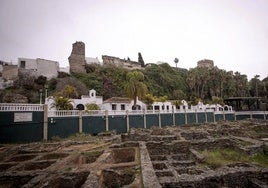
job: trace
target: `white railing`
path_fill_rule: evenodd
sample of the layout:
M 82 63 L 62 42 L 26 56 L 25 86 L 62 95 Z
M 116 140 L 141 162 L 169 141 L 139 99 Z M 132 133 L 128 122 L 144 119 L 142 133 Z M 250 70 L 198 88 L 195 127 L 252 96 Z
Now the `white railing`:
M 51 111 L 48 111 L 48 117 L 59 117 L 74 116 L 79 116 L 80 111 L 78 110 L 55 110 Z
M 128 115 L 135 114 L 157 114 L 162 113 L 160 114 L 171 113 L 192 113 L 211 112 L 215 112 L 215 114 L 220 114 L 224 113 L 226 114 L 230 113 L 234 113 L 234 111 L 227 110 L 223 111 L 216 111 L 213 109 L 177 109 L 175 110 L 132 110 L 128 111 L 124 110 L 113 110 L 109 111 L 101 110 L 84 110 L 80 112 L 79 110 L 49 110 L 48 113 L 48 117 L 58 117 L 75 116 L 79 116 L 81 112 L 82 117 L 83 116 L 94 116 L 106 115 L 106 113 L 109 115 L 123 115 L 130 114 Z M 0 111 L 44 111 L 44 106 L 42 103 L 41 105 L 37 104 L 25 104 L 5 103 L 0 103 Z M 257 112 L 254 111 L 250 113 L 253 114 L 263 114 L 263 111 Z M 249 112 L 240 112 L 242 113 L 249 114 Z M 240 113 L 235 112 L 238 114 Z
M 264 115 L 268 114 L 268 111 L 236 111 L 235 114 L 238 115 L 256 115 L 254 114 Z
M 0 103 L 0 111 L 44 111 L 44 106 L 39 104 L 27 104 L 11 103 Z
M 101 114 L 101 116 L 105 115 L 105 110 L 86 110 L 82 111 L 82 116 L 100 116 Z

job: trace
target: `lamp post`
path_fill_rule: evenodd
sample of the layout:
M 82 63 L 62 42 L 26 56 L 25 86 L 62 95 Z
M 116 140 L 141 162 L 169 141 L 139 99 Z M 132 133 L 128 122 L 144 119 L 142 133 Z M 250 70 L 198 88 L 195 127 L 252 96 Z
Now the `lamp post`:
M 48 85 L 46 83 L 44 87 L 45 87 L 45 101 L 48 96 Z
M 40 94 L 40 106 L 42 103 L 42 94 L 43 90 L 41 89 L 39 90 Z

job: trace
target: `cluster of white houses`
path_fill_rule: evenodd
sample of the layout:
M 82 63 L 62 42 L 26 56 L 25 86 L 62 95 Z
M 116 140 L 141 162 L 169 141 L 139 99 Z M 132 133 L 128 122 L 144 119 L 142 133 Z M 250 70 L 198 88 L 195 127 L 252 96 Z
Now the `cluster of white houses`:
M 133 100 L 129 98 L 117 97 L 113 97 L 104 101 L 102 96 L 97 96 L 95 91 L 96 90 L 92 89 L 90 90 L 89 91 L 89 95 L 83 95 L 82 94 L 81 99 L 70 99 L 73 109 L 78 110 L 86 110 L 86 105 L 89 104 L 97 104 L 100 110 L 115 111 L 135 111 L 134 108 L 134 100 Z M 149 110 L 164 112 L 170 112 L 174 110 L 187 111 L 203 111 L 207 110 L 220 111 L 224 110 L 227 111 L 232 111 L 232 107 L 230 106 L 222 106 L 218 104 L 208 105 L 207 103 L 206 105 L 201 102 L 200 102 L 195 106 L 188 106 L 188 103 L 184 100 L 182 100 L 179 109 L 178 108 L 177 110 L 175 105 L 173 105 L 171 101 L 159 102 L 155 102 L 152 104 L 152 108 Z M 54 98 L 50 96 L 50 97 L 46 98 L 45 102 L 48 106 L 48 110 L 56 110 L 56 109 L 53 104 L 54 104 Z M 136 109 L 137 110 L 147 110 L 147 105 L 138 99 L 137 98 Z

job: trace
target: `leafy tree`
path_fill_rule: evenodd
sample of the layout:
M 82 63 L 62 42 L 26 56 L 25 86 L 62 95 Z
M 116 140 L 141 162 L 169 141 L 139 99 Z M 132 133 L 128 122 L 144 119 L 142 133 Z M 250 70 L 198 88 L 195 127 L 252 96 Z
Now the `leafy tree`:
M 77 98 L 78 96 L 78 94 L 76 88 L 69 85 L 66 85 L 66 86 L 62 92 L 62 96 L 68 98 Z
M 161 102 L 166 102 L 168 98 L 167 96 L 162 96 L 157 98 L 154 100 Z
M 99 65 L 91 64 L 87 64 L 85 65 L 86 73 L 93 73 L 97 70 L 98 66 Z
M 58 78 L 61 78 L 70 77 L 70 74 L 69 74 L 65 72 L 58 72 Z
M 147 105 L 147 109 L 152 109 L 152 105 L 154 101 L 154 99 L 153 95 L 149 94 L 146 94 L 143 100 L 143 102 Z
M 89 104 L 86 104 L 86 110 L 100 110 L 99 106 L 97 104 L 93 103 Z
M 169 64 L 165 63 L 164 64 L 156 65 L 151 65 L 150 67 L 146 67 L 144 72 L 145 78 L 145 82 L 148 87 L 148 90 L 155 96 L 162 96 L 166 95 L 169 99 L 173 99 L 173 91 L 176 90 L 181 90 L 186 92 L 186 81 L 184 78 L 185 73 L 175 68 L 171 67 L 170 66 Z
M 176 109 L 179 109 L 180 105 L 182 105 L 182 104 L 181 100 L 176 100 L 171 103 L 176 106 Z
M 42 76 L 40 76 L 36 79 L 33 81 L 37 84 L 43 86 L 46 84 L 47 78 L 47 77 L 40 75 Z
M 57 83 L 57 79 L 56 78 L 52 78 L 52 79 L 48 81 L 48 90 L 50 90 L 51 91 L 56 89 Z
M 242 76 L 239 72 L 235 72 L 234 74 L 234 78 L 235 86 L 236 94 L 234 94 L 238 97 L 243 97 L 247 96 L 248 92 L 248 83 L 247 76 L 243 74 Z
M 145 65 L 144 61 L 140 52 L 138 54 L 138 61 L 141 65 L 141 67 L 145 67 Z
M 85 85 L 81 80 L 74 77 L 66 77 L 64 78 L 59 78 L 57 79 L 57 83 L 56 88 L 54 93 L 62 92 L 65 89 L 66 85 L 69 85 L 75 88 L 76 88 L 76 90 L 78 94 L 78 96 L 84 95 L 88 94 L 88 89 Z
M 224 104 L 224 102 L 222 98 L 214 96 L 212 96 L 212 104 L 219 104 L 223 106 Z
M 181 100 L 186 99 L 186 94 L 180 89 L 176 89 L 178 90 L 174 90 L 173 93 L 173 99 L 177 99 Z
M 143 83 L 144 79 L 144 76 L 142 72 L 138 71 L 135 71 L 127 73 L 126 77 L 126 81 L 127 81 L 125 85 L 125 89 L 126 95 L 134 100 L 134 109 L 136 109 L 137 97 L 138 97 L 142 98 L 146 93 L 147 92 L 147 88 L 145 84 Z

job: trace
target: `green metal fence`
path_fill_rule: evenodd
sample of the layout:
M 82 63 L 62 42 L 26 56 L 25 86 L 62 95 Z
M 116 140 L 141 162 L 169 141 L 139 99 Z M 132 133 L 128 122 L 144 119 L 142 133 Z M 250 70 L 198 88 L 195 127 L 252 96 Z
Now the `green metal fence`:
M 197 122 L 200 123 L 206 123 L 206 118 L 207 120 L 206 116 L 206 113 L 197 113 Z
M 109 123 L 109 130 L 115 130 L 117 134 L 126 133 L 127 131 L 127 124 L 126 117 L 128 116 L 124 115 L 113 115 L 108 117 Z
M 38 112 L 24 111 L 22 112 L 0 112 L 0 143 L 11 143 L 32 142 L 39 141 L 43 139 L 43 121 L 44 119 L 43 112 Z
M 104 132 L 106 129 L 106 117 L 104 116 L 85 116 L 83 117 L 82 118 L 82 132 L 87 133 L 94 135 L 99 134 L 97 133 Z
M 154 126 L 159 127 L 159 114 L 147 114 L 146 117 L 146 128 L 150 128 Z
M 185 123 L 185 114 L 183 113 L 175 113 L 175 125 L 184 125 Z
M 137 115 L 129 115 L 129 124 L 130 128 L 144 128 L 144 114 L 141 114 Z
M 170 126 L 174 125 L 173 124 L 173 114 L 160 114 L 161 118 L 161 127 Z
M 53 118 L 48 118 L 48 138 L 49 140 L 55 137 L 65 138 L 75 134 L 79 132 L 79 117 L 55 117 Z
M 210 112 L 166 113 L 138 114 L 130 114 L 127 112 L 122 115 L 110 115 L 107 113 L 87 115 L 81 112 L 69 113 L 69 112 L 59 117 L 56 113 L 55 116 L 48 116 L 46 111 L 26 111 L 28 110 L 20 111 L 16 111 L 0 111 L 0 143 L 14 143 L 31 142 L 45 140 L 50 140 L 54 137 L 58 137 L 65 138 L 77 133 L 82 133 L 82 132 L 96 135 L 101 132 L 115 130 L 118 134 L 125 133 L 132 128 L 150 128 L 154 126 L 159 127 L 174 126 L 172 125 L 178 126 L 186 124 L 201 124 L 207 122 L 215 122 L 225 120 L 230 121 L 248 119 L 268 119 L 268 112 L 248 112 L 226 113 L 222 112 L 218 113 Z M 63 112 L 58 114 L 64 114 Z
M 194 113 L 187 113 L 187 123 L 185 124 L 192 124 L 196 123 L 196 114 Z

